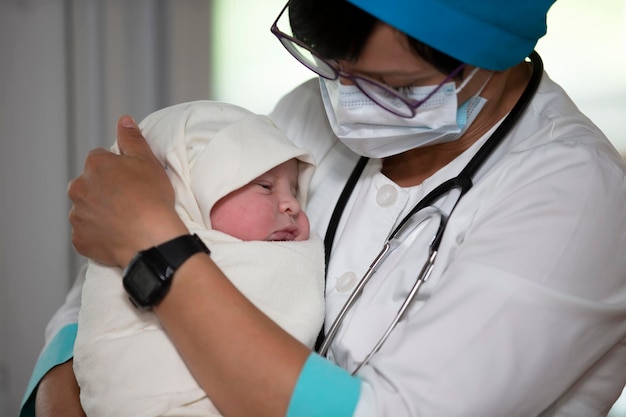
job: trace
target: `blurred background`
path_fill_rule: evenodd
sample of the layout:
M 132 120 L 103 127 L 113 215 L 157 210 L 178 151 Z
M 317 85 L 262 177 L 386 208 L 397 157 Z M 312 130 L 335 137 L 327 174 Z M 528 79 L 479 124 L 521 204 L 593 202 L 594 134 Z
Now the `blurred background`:
M 286 0 L 17 0 L 0 0 L 0 416 L 16 416 L 26 384 L 43 343 L 46 323 L 61 303 L 82 261 L 72 250 L 67 219 L 69 204 L 65 193 L 67 182 L 80 172 L 88 149 L 112 145 L 117 117 L 124 113 L 132 114 L 138 121 L 156 109 L 183 101 L 209 99 L 233 102 L 259 113 L 268 113 L 280 97 L 312 74 L 287 54 L 268 29 Z M 622 154 L 626 154 L 626 23 L 626 1 L 620 0 L 587 1 L 583 0 L 558 0 L 548 15 L 548 34 L 537 46 L 550 76 L 562 84 L 582 110 L 599 125 Z M 626 416 L 626 406 L 619 401 L 610 416 Z

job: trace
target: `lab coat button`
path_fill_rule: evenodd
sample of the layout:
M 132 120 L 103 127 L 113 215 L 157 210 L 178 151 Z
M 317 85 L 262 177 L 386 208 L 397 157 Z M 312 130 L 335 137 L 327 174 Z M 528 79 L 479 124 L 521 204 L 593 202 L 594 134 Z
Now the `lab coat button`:
M 398 196 L 398 192 L 396 188 L 391 185 L 388 184 L 384 185 L 378 190 L 376 198 L 378 204 L 382 207 L 387 207 L 393 205 L 396 201 Z
M 338 278 L 335 286 L 336 290 L 340 293 L 345 293 L 351 291 L 355 284 L 357 278 L 355 272 L 345 272 L 342 276 Z

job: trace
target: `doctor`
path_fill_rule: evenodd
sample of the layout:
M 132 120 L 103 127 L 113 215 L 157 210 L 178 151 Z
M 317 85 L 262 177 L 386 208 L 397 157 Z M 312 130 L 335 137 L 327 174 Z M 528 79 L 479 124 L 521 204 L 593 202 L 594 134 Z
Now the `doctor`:
M 183 248 L 166 294 L 153 297 L 159 271 L 146 271 L 143 251 L 188 233 L 175 214 L 170 183 L 131 119 L 122 117 L 118 126 L 121 157 L 98 149 L 88 156 L 84 173 L 69 185 L 74 246 L 80 253 L 105 263 L 127 267 L 126 280 L 151 286 L 132 285 L 133 296 L 145 296 L 202 387 L 225 416 L 521 416 L 602 416 L 619 396 L 626 380 L 626 166 L 609 142 L 542 70 L 540 58 L 531 51 L 545 31 L 545 15 L 553 0 L 514 2 L 498 0 L 356 0 L 344 1 L 292 0 L 271 29 L 294 56 L 321 76 L 297 88 L 278 104 L 272 118 L 297 144 L 312 150 L 318 163 L 307 211 L 314 227 L 326 236 L 330 257 L 326 287 L 328 330 L 392 231 L 413 211 L 423 222 L 412 221 L 347 312 L 328 348 L 328 360 L 304 347 L 259 312 L 239 294 L 206 254 Z M 76 289 L 50 326 L 51 336 L 33 377 L 33 388 L 44 374 L 36 399 L 39 410 L 50 411 L 64 394 L 77 405 L 71 371 L 71 355 L 73 308 L 78 300 Z M 438 255 L 421 287 L 381 347 L 375 350 L 433 252 Z M 432 191 L 454 177 L 461 186 L 443 194 Z M 435 251 L 429 249 L 435 235 L 442 231 Z

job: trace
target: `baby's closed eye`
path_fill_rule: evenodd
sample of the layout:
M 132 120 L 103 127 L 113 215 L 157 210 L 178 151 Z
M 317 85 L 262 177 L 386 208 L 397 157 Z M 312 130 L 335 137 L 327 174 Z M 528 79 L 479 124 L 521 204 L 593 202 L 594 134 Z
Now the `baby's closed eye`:
M 254 184 L 260 187 L 269 191 L 272 191 L 274 187 L 272 183 L 268 181 L 256 181 Z

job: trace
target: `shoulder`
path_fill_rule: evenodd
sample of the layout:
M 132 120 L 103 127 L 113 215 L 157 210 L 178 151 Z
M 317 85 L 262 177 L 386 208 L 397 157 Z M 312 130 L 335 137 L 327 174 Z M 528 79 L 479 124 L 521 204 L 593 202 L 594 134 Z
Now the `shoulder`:
M 303 83 L 282 98 L 278 103 L 270 115 L 275 124 L 281 129 L 294 144 L 311 152 L 318 164 L 335 145 L 338 141 L 329 124 L 321 97 L 318 78 L 314 78 Z
M 500 156 L 492 169 L 486 174 L 485 179 L 498 177 L 498 184 L 509 191 L 535 182 L 539 185 L 555 181 L 571 189 L 573 194 L 579 194 L 586 186 L 592 188 L 603 183 L 619 183 L 624 181 L 626 170 L 624 161 L 617 151 L 600 129 L 578 109 L 562 88 L 544 74 L 539 88 L 521 119 L 508 134 L 506 139 L 496 151 Z
M 581 112 L 564 90 L 544 73 L 541 83 L 524 116 L 513 131 L 514 145 L 519 149 L 530 149 L 536 146 L 551 145 L 564 145 L 581 148 L 605 148 L 607 152 L 617 154 L 603 132 L 585 115 Z
M 626 263 L 618 254 L 626 249 L 626 217 L 622 214 L 626 203 L 626 164 L 602 132 L 586 117 L 576 107 L 561 88 L 546 77 L 522 119 L 504 142 L 501 157 L 459 204 L 458 210 L 450 220 L 469 219 L 470 224 L 458 232 L 466 236 L 465 244 L 480 242 L 479 252 L 486 255 L 483 262 L 544 284 L 586 297 L 607 297 L 600 287 L 588 286 L 590 276 L 603 277 L 603 288 L 613 290 L 620 288 Z

